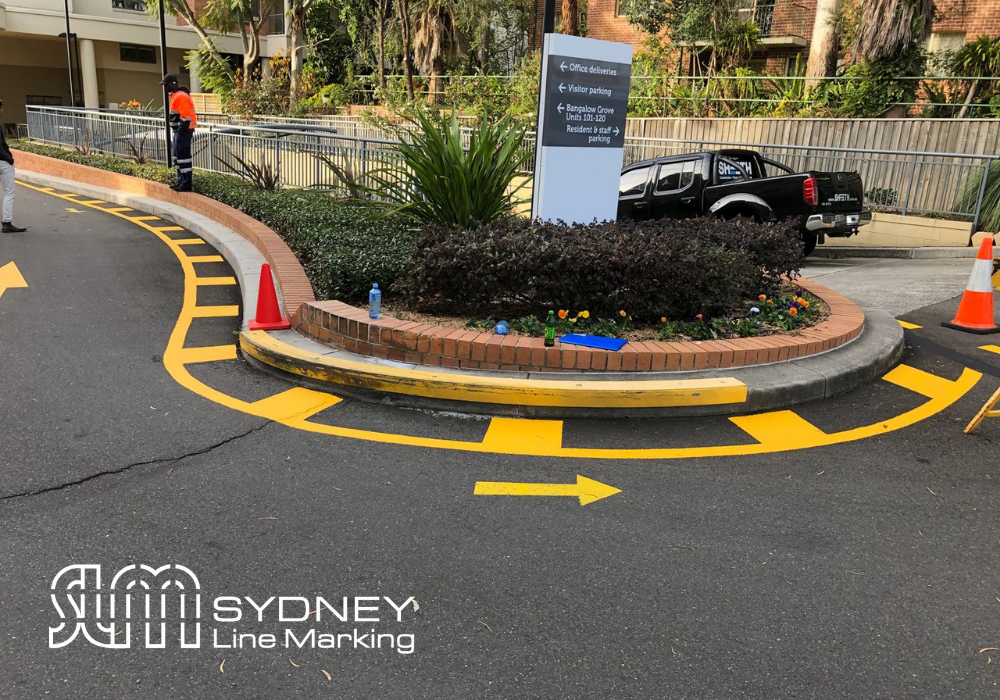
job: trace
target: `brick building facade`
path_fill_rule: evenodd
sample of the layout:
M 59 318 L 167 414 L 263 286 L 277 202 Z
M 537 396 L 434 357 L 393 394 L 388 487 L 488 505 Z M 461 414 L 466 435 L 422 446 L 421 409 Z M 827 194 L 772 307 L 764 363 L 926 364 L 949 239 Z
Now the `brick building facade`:
M 761 30 L 763 49 L 749 60 L 749 67 L 772 74 L 789 74 L 795 70 L 797 60 L 799 70 L 805 70 L 815 17 L 817 0 L 744 0 L 744 9 L 740 13 L 741 19 L 757 23 Z M 937 0 L 937 14 L 927 46 L 930 51 L 953 50 L 983 35 L 1000 36 L 1000 0 Z M 620 12 L 620 0 L 581 0 L 581 24 L 587 37 L 640 45 L 646 35 L 631 25 Z M 528 42 L 532 49 L 541 48 L 543 0 L 534 0 L 535 20 Z M 682 72 L 691 73 L 698 51 L 687 48 L 683 59 Z M 561 0 L 557 0 L 557 14 L 560 10 Z

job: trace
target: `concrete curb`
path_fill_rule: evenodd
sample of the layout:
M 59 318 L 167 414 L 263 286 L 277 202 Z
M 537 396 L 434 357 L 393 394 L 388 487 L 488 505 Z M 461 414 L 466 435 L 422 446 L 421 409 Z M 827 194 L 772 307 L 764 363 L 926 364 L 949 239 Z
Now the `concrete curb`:
M 364 400 L 407 407 L 542 418 L 725 415 L 753 413 L 788 407 L 835 396 L 877 378 L 897 364 L 903 352 L 903 328 L 884 310 L 867 310 L 864 330 L 858 338 L 833 350 L 792 361 L 734 369 L 685 372 L 644 372 L 640 380 L 634 372 L 572 373 L 523 373 L 436 369 L 433 373 L 416 365 L 369 357 L 334 349 L 288 330 L 266 334 L 288 350 L 255 357 L 244 351 L 243 356 L 249 364 L 302 385 L 315 387 Z M 244 329 L 255 308 L 260 266 L 266 259 L 255 246 L 233 230 L 195 212 L 154 199 L 28 171 L 18 171 L 18 179 L 37 185 L 64 190 L 148 212 L 195 232 L 217 248 L 236 273 L 243 297 Z M 619 397 L 608 405 L 599 401 L 586 405 L 530 405 L 484 401 L 480 386 L 509 384 L 513 380 L 543 381 L 547 384 L 611 384 Z M 648 389 L 651 395 L 662 390 L 662 383 L 700 380 L 698 385 L 712 384 L 712 378 L 746 385 L 746 402 L 717 402 L 706 405 L 691 388 L 686 391 L 696 398 L 687 405 L 649 405 L 648 398 L 635 398 Z M 408 392 L 392 385 L 402 373 L 434 375 L 434 382 L 448 384 L 449 375 L 456 377 L 448 391 L 422 395 L 407 379 Z M 327 357 L 338 366 L 338 381 L 317 380 L 316 362 L 301 362 L 303 352 Z M 478 386 L 457 400 L 456 388 L 471 381 Z M 353 376 L 342 371 L 343 366 L 360 366 Z M 243 335 L 240 344 L 246 349 L 248 335 Z M 360 373 L 369 380 L 356 379 Z
M 978 251 L 978 246 L 961 247 L 930 247 L 908 248 L 872 247 L 817 247 L 810 257 L 827 259 L 854 258 L 885 258 L 908 259 L 928 259 L 975 258 Z M 995 255 L 1000 257 L 1000 248 L 995 248 Z

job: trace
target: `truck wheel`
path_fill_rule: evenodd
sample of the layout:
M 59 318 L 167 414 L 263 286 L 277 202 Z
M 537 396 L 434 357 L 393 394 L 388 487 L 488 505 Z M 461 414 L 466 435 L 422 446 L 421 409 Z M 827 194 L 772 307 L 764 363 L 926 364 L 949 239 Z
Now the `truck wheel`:
M 817 245 L 818 237 L 814 234 L 804 233 L 803 236 L 804 252 L 804 256 L 808 256 L 813 253 Z

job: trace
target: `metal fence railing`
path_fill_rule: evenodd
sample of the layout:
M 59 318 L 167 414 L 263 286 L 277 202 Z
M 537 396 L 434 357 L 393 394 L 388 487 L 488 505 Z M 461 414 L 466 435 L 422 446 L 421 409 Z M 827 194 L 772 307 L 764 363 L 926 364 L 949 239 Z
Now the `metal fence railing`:
M 978 224 L 991 163 L 1000 159 L 997 155 L 921 152 L 743 142 L 656 138 L 626 137 L 623 165 L 662 156 L 728 148 L 748 148 L 798 171 L 858 171 L 864 180 L 866 205 L 876 211 L 961 218 Z M 333 162 L 349 181 L 370 185 L 372 171 L 388 166 L 403 167 L 397 148 L 400 134 L 343 118 L 297 119 L 278 117 L 253 119 L 253 123 L 233 118 L 200 124 L 192 143 L 194 166 L 202 170 L 247 176 L 252 170 L 268 169 L 283 187 L 328 189 L 345 193 L 349 187 L 323 159 Z M 161 117 L 55 107 L 29 106 L 27 132 L 31 139 L 88 152 L 93 151 L 130 159 L 162 162 L 166 161 L 166 131 Z M 525 155 L 532 156 L 536 144 L 533 133 L 524 142 Z M 467 146 L 473 130 L 462 129 Z M 534 159 L 529 156 L 526 171 L 534 169 Z

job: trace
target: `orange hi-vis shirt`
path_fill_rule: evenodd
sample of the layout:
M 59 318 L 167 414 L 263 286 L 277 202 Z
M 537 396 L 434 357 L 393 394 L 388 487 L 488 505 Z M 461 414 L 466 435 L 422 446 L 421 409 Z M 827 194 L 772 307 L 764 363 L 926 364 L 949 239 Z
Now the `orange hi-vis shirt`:
M 169 108 L 171 112 L 178 112 L 182 123 L 187 123 L 188 128 L 192 130 L 196 129 L 197 119 L 193 101 L 190 95 L 183 90 L 177 90 L 170 95 Z

